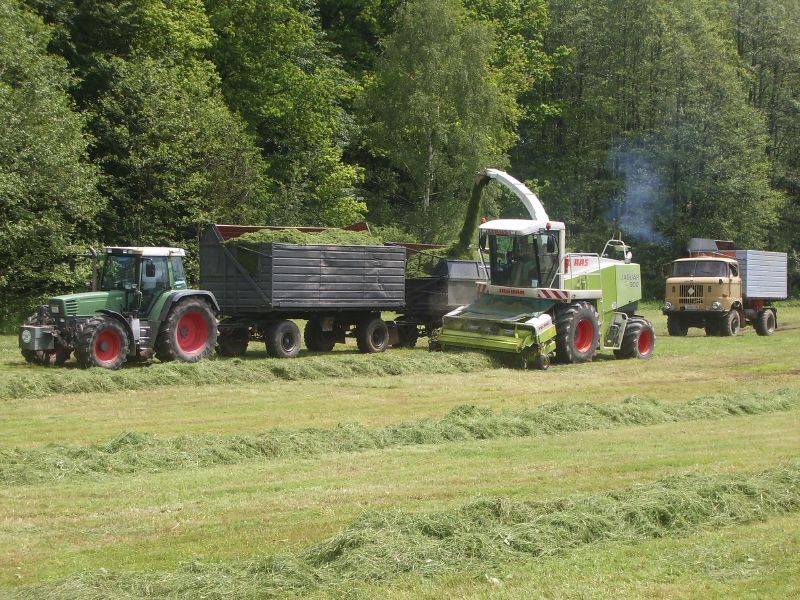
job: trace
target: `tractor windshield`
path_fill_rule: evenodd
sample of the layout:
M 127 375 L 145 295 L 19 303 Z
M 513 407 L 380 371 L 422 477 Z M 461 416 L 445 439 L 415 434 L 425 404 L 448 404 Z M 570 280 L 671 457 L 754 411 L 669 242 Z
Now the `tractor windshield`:
M 715 260 L 701 260 L 699 261 L 683 261 L 675 262 L 673 268 L 673 277 L 728 277 L 728 268 L 726 262 Z
M 535 288 L 552 286 L 558 271 L 558 252 L 556 236 L 550 233 L 539 233 L 522 236 L 518 235 L 490 235 L 491 284 L 496 285 L 507 285 L 513 287 Z
M 104 263 L 101 277 L 100 288 L 103 291 L 132 289 L 137 282 L 136 273 L 138 258 L 131 255 L 119 255 L 107 254 Z

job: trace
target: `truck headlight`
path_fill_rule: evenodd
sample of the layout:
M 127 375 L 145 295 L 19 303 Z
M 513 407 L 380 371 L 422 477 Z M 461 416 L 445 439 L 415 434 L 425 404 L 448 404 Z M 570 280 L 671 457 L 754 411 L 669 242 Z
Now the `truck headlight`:
M 720 302 L 716 301 L 712 303 L 711 308 L 713 310 L 720 310 L 722 307 Z
M 672 305 L 671 302 L 666 301 L 663 307 L 663 310 L 670 310 L 672 309 Z

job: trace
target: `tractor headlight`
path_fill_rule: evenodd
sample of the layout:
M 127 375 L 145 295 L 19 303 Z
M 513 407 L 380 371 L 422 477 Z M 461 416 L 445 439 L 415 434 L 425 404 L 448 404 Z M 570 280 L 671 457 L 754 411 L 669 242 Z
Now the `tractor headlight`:
M 722 307 L 720 302 L 716 301 L 712 303 L 711 308 L 713 310 L 720 310 Z
M 60 308 L 58 304 L 52 304 L 48 307 L 52 315 L 56 315 L 60 314 Z
M 671 302 L 666 301 L 663 307 L 663 310 L 670 310 L 672 309 L 672 305 Z

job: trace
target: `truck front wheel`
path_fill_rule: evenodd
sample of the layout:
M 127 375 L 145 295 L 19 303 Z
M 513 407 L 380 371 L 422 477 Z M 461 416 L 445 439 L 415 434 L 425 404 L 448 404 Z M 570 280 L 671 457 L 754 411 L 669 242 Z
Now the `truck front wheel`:
M 735 309 L 732 309 L 731 311 L 722 317 L 718 323 L 718 331 L 721 336 L 736 336 L 739 332 L 741 324 L 739 312 Z
M 190 299 L 179 302 L 171 311 L 161 327 L 156 345 L 156 357 L 163 362 L 178 360 L 184 362 L 195 362 L 213 355 L 217 341 L 218 333 L 216 318 L 212 310 L 206 302 L 198 299 Z
M 678 314 L 669 314 L 667 318 L 667 328 L 669 336 L 675 336 L 679 337 L 688 335 L 688 326 L 684 320 Z
M 84 368 L 96 366 L 113 370 L 119 369 L 127 360 L 129 341 L 128 333 L 123 324 L 111 317 L 102 316 L 90 319 L 85 325 L 75 347 L 75 354 L 79 365 Z
M 775 313 L 770 309 L 763 309 L 757 316 L 753 323 L 757 334 L 761 336 L 770 336 L 774 333 L 776 326 L 776 322 Z

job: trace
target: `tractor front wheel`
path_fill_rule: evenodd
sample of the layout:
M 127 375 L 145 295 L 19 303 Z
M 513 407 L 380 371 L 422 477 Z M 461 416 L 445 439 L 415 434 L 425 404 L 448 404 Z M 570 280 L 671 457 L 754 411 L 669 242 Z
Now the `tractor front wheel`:
M 47 366 L 62 366 L 70 358 L 72 351 L 70 348 L 59 346 L 52 350 L 21 350 L 22 355 L 27 363 L 36 364 Z
M 178 360 L 184 362 L 195 362 L 213 355 L 217 343 L 218 331 L 216 319 L 213 311 L 206 302 L 198 299 L 189 299 L 180 302 L 172 309 L 161 327 L 156 345 L 156 357 L 163 362 Z
M 90 319 L 85 325 L 75 347 L 75 354 L 79 365 L 84 368 L 96 366 L 113 370 L 119 369 L 127 360 L 128 350 L 130 340 L 126 329 L 123 324 L 111 317 L 102 316 Z
M 556 326 L 556 358 L 563 363 L 582 363 L 591 361 L 597 349 L 599 342 L 599 326 L 597 314 L 593 306 L 585 301 L 568 305 L 557 310 L 555 322 Z
M 643 318 L 635 317 L 628 320 L 620 349 L 614 351 L 615 356 L 622 359 L 635 358 L 646 360 L 652 357 L 655 346 L 656 337 L 654 328 L 651 322 Z

